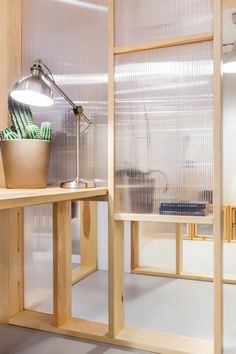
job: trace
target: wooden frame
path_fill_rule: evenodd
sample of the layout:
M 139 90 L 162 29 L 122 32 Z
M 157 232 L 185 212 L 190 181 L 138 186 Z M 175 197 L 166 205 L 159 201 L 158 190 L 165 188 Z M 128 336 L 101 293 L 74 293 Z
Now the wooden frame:
M 223 2 L 223 7 L 224 9 L 228 8 L 232 8 L 235 7 L 236 9 L 236 0 L 222 0 Z
M 230 220 L 230 206 L 228 205 L 224 205 L 223 208 L 223 240 L 226 242 L 230 242 L 229 226 Z M 197 228 L 198 226 L 199 225 L 195 224 L 193 226 L 193 240 L 206 240 L 213 241 L 213 235 L 208 235 L 198 234 Z
M 70 295 L 71 279 L 69 257 L 70 252 L 68 223 L 70 210 L 69 205 L 72 195 L 57 195 L 36 197 L 34 204 L 46 203 L 52 196 L 54 207 L 54 315 L 45 314 L 22 310 L 21 290 L 14 299 L 14 311 L 8 311 L 8 299 L 12 300 L 9 291 L 9 280 L 15 286 L 22 279 L 21 253 L 9 263 L 10 247 L 8 239 L 14 236 L 11 221 L 14 221 L 14 227 L 21 233 L 22 227 L 15 222 L 22 219 L 15 208 L 26 205 L 25 196 L 21 195 L 17 200 L 18 204 L 11 208 L 9 198 L 5 197 L 3 201 L 5 206 L 0 210 L 0 218 L 4 226 L 0 250 L 0 269 L 5 271 L 0 276 L 1 287 L 0 302 L 0 321 L 17 325 L 70 335 L 93 340 L 161 353 L 184 354 L 222 354 L 222 315 L 223 311 L 222 298 L 222 241 L 221 237 L 222 225 L 221 218 L 222 214 L 221 157 L 222 140 L 221 135 L 221 75 L 220 71 L 221 49 L 221 3 L 217 0 L 213 0 L 214 8 L 214 106 L 215 116 L 214 167 L 214 197 L 215 201 L 213 217 L 204 219 L 203 223 L 214 223 L 215 244 L 214 251 L 214 276 L 215 320 L 214 349 L 211 342 L 197 339 L 125 327 L 124 311 L 124 215 L 114 215 L 114 135 L 115 131 L 114 112 L 114 56 L 125 48 L 114 47 L 114 0 L 108 0 L 109 36 L 109 119 L 108 128 L 109 150 L 109 181 L 108 185 L 109 221 L 109 321 L 108 325 L 92 321 L 71 318 L 70 305 Z M 182 223 L 199 223 L 200 219 L 177 217 L 172 218 L 163 217 L 153 221 L 174 222 L 177 226 L 177 251 L 178 267 L 176 277 L 181 274 L 182 242 Z M 7 33 L 5 39 L 8 44 L 10 32 L 9 25 L 12 20 L 12 1 L 10 10 L 4 18 L 5 32 L 1 31 L 0 37 Z M 156 48 L 186 44 L 185 38 L 178 42 L 170 40 L 165 43 L 155 43 Z M 20 0 L 13 0 L 17 7 L 14 20 L 18 21 L 20 17 Z M 10 7 L 8 0 L 2 0 L 0 7 L 4 14 L 6 9 Z M 140 221 L 139 213 L 134 220 L 130 215 L 126 215 L 127 220 Z M 2 98 L 6 98 L 6 87 L 4 85 Z M 198 41 L 208 40 L 204 35 L 199 37 Z M 131 45 L 128 51 L 141 49 L 136 47 Z M 147 216 L 144 221 L 151 221 L 153 217 Z M 28 196 L 28 202 L 34 200 L 34 196 Z M 9 62 L 7 61 L 1 69 L 5 70 Z M 142 50 L 150 50 L 150 45 L 145 49 L 142 44 Z M 13 281 L 10 275 L 12 268 Z M 19 273 L 16 277 L 15 268 Z M 62 251 L 62 245 L 67 252 Z M 192 42 L 187 38 L 188 43 Z M 84 199 L 86 195 L 80 197 Z M 21 236 L 17 239 L 21 241 Z

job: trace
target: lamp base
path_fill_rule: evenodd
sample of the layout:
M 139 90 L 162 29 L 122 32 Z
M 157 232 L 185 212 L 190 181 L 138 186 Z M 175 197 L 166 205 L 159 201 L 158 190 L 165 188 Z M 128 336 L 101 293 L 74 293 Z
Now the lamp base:
M 89 180 L 78 179 L 76 179 L 74 180 L 62 182 L 60 183 L 60 187 L 63 188 L 73 189 L 90 188 L 95 188 L 96 186 L 95 182 L 93 180 L 87 181 Z

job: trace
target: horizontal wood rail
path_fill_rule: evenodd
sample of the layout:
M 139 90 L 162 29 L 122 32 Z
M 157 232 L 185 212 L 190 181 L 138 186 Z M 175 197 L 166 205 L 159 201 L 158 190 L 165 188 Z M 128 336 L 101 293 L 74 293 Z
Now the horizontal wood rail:
M 165 269 L 157 267 L 144 267 L 140 266 L 131 270 L 132 273 L 137 274 L 154 276 L 170 278 L 181 279 L 199 281 L 213 282 L 213 276 L 209 274 L 194 273 L 188 272 L 184 272 L 184 271 L 179 274 L 174 273 L 175 270 L 173 268 L 173 274 L 171 269 Z M 232 277 L 226 275 L 224 279 L 224 284 L 229 284 L 236 285 L 236 278 L 230 278 Z
M 10 324 L 52 332 L 76 337 L 84 339 L 93 340 L 114 345 L 117 345 L 164 354 L 213 354 L 213 345 L 211 341 L 193 338 L 171 334 L 139 329 L 129 328 L 125 327 L 115 338 L 108 337 L 108 327 L 106 324 L 77 318 L 73 318 L 60 327 L 53 327 L 53 315 L 44 313 L 29 311 L 26 310 L 10 318 Z
M 170 47 L 175 46 L 198 43 L 200 42 L 211 41 L 213 40 L 213 34 L 209 33 L 207 34 L 198 35 L 192 36 L 188 36 L 180 38 L 162 40 L 160 41 L 156 41 L 141 43 L 127 45 L 119 46 L 115 46 L 114 49 L 114 54 L 119 54 L 130 53 L 139 51 Z
M 89 266 L 79 265 L 79 266 L 73 269 L 72 270 L 72 285 L 73 285 L 82 280 L 93 273 L 96 272 L 97 268 L 96 266 Z

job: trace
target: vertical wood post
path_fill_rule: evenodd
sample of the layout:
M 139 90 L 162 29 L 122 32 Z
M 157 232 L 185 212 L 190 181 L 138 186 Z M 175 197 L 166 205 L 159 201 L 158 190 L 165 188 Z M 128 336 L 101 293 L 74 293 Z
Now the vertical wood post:
M 109 336 L 114 337 L 124 328 L 124 221 L 114 221 L 114 174 L 115 152 L 115 131 L 114 108 L 114 0 L 108 0 L 108 73 L 109 77 L 108 88 L 108 100 L 109 104 L 108 109 L 108 253 L 109 295 Z
M 16 80 L 20 78 L 21 72 L 21 0 L 0 0 L 0 12 L 1 16 L 0 27 L 0 46 L 1 50 L 0 59 L 0 130 L 8 125 L 8 94 L 10 89 Z M 5 186 L 4 176 L 1 155 L 0 153 L 0 186 Z
M 23 252 L 23 216 L 21 208 L 13 208 L 15 209 L 0 210 L 0 219 L 1 231 L 0 235 L 1 239 L 0 256 L 0 322 L 4 323 L 8 323 L 9 317 L 23 310 Z
M 80 264 L 84 266 L 90 266 L 97 267 L 97 202 L 90 202 L 86 201 L 84 202 L 80 202 L 80 221 L 81 219 L 80 226 Z
M 177 223 L 176 226 L 176 274 L 179 275 L 182 273 L 183 269 L 183 224 L 179 223 Z
M 223 351 L 223 214 L 222 191 L 222 151 L 223 153 L 222 144 L 223 139 L 222 136 L 223 129 L 222 118 L 222 76 L 221 68 L 222 38 L 222 1 L 218 0 L 213 0 L 213 23 L 214 27 L 213 31 L 214 33 L 213 50 L 214 66 L 214 81 L 213 79 L 214 87 L 214 160 L 213 203 L 214 201 L 213 209 L 214 225 L 213 223 L 214 245 L 214 354 L 221 354 Z
M 59 202 L 53 203 L 53 296 L 55 325 L 58 327 L 62 325 L 71 318 L 71 247 L 71 201 L 63 201 Z
M 15 314 L 23 309 L 23 208 L 16 208 L 18 209 L 4 210 L 0 211 L 0 239 L 1 243 L 0 250 L 0 322 L 8 322 L 9 316 Z M 21 72 L 21 0 L 0 0 L 0 12 L 1 16 L 0 27 L 0 45 L 1 49 L 0 60 L 0 131 L 8 125 L 8 97 L 9 91 L 16 80 L 20 78 Z M 5 184 L 1 155 L 0 153 L 0 186 L 4 188 Z
M 139 234 L 139 229 L 140 225 L 139 222 L 132 221 L 131 224 L 131 270 L 132 270 L 139 267 L 139 256 L 140 258 L 139 251 L 139 241 L 140 243 Z

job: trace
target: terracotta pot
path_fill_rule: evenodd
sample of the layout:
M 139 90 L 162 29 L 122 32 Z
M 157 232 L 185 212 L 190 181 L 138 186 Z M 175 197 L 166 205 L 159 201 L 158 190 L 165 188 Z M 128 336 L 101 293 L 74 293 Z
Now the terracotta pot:
M 23 139 L 15 140 L 4 140 L 0 141 L 0 145 L 3 163 L 6 186 L 8 188 L 42 188 L 47 186 L 47 181 L 50 151 L 51 142 L 44 140 Z

